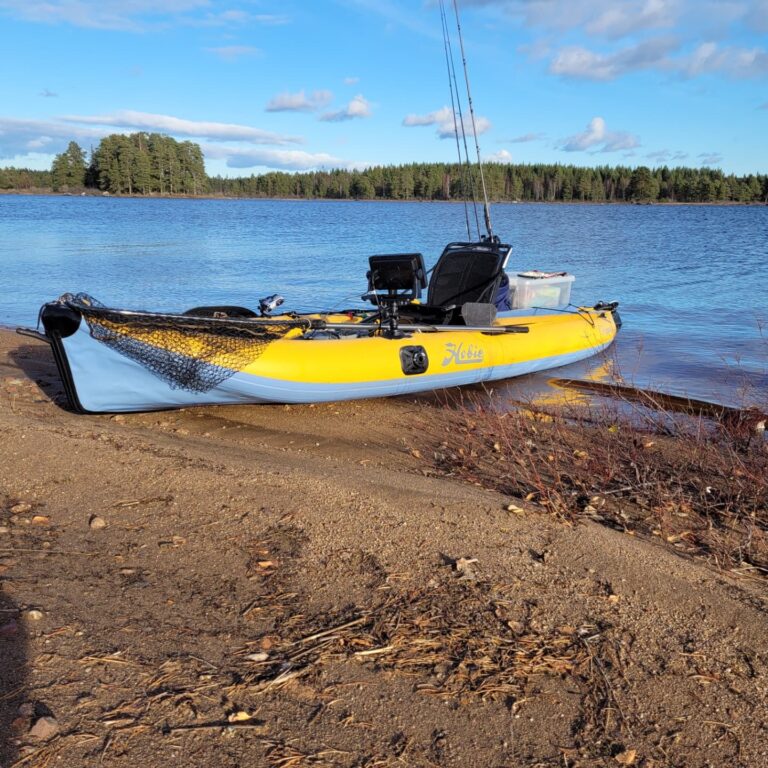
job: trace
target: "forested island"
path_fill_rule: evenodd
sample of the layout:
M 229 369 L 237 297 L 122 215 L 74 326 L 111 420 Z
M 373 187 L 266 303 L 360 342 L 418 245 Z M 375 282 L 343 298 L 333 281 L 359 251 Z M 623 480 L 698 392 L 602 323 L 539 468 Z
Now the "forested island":
M 336 169 L 294 173 L 276 172 L 233 178 L 206 175 L 203 153 L 198 144 L 155 133 L 140 132 L 129 135 L 115 134 L 105 137 L 89 155 L 73 140 L 65 152 L 56 156 L 49 171 L 0 167 L 0 191 L 76 193 L 107 193 L 116 195 L 165 196 L 200 196 L 266 198 L 417 200 L 461 200 L 472 195 L 480 198 L 478 170 L 468 170 L 455 163 L 414 163 L 395 166 L 375 166 L 361 170 Z M 572 202 L 707 202 L 768 203 L 768 174 L 728 175 L 715 168 L 597 166 L 589 167 L 555 164 L 515 164 L 489 163 L 484 166 L 486 187 L 492 201 Z

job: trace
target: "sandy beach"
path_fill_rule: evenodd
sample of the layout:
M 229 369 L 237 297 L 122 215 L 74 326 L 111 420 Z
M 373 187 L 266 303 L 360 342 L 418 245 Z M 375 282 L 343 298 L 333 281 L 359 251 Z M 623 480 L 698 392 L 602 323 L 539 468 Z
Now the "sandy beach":
M 768 659 L 766 582 L 719 571 L 702 559 L 686 558 L 653 541 L 589 522 L 569 526 L 526 503 L 437 472 L 428 460 L 443 407 L 428 398 L 363 401 L 313 406 L 241 406 L 113 416 L 81 416 L 67 410 L 49 347 L 2 329 L 0 338 L 0 766 L 347 766 L 759 766 L 768 764 Z

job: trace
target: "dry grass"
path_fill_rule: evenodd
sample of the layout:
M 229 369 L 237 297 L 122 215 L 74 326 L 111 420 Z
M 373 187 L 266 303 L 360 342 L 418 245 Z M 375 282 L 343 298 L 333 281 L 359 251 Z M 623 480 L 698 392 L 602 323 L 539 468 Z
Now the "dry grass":
M 325 663 L 334 658 L 348 657 L 409 676 L 433 676 L 435 682 L 418 686 L 422 692 L 441 697 L 468 701 L 475 697 L 499 700 L 512 704 L 523 692 L 530 677 L 541 674 L 561 676 L 589 677 L 590 644 L 600 641 L 600 631 L 594 626 L 576 628 L 565 626 L 550 634 L 538 634 L 509 614 L 503 588 L 492 588 L 483 584 L 467 586 L 456 583 L 423 590 L 392 595 L 375 607 L 345 621 L 276 646 L 258 672 L 251 676 L 250 684 L 272 688 L 285 682 L 288 675 L 304 669 L 311 664 Z
M 371 608 L 318 620 L 306 619 L 305 632 L 270 645 L 269 652 L 253 656 L 254 650 L 264 647 L 260 639 L 242 649 L 241 655 L 258 659 L 241 682 L 243 689 L 260 696 L 293 684 L 300 678 L 309 679 L 318 668 L 345 660 L 368 665 L 377 671 L 387 671 L 414 679 L 415 691 L 464 706 L 481 699 L 499 701 L 515 712 L 520 703 L 536 695 L 543 678 L 563 681 L 570 693 L 580 697 L 582 715 L 574 735 L 575 744 L 590 754 L 607 751 L 633 734 L 616 697 L 621 665 L 610 627 L 600 625 L 562 626 L 546 631 L 531 626 L 525 616 L 516 614 L 509 595 L 513 587 L 462 581 L 457 571 L 437 577 L 425 588 L 389 594 Z M 323 765 L 325 754 L 301 754 L 295 745 L 275 744 L 270 752 L 274 765 Z M 372 758 L 371 765 L 430 764 L 422 754 L 419 758 Z
M 611 405 L 553 411 L 526 407 L 500 413 L 476 402 L 462 404 L 443 413 L 446 420 L 437 434 L 432 452 L 437 469 L 532 503 L 567 521 L 590 518 L 625 531 L 657 537 L 679 552 L 706 557 L 719 567 L 768 577 L 768 443 L 761 434 L 739 420 L 714 423 L 703 417 Z
M 462 706 L 482 699 L 502 702 L 514 712 L 521 703 L 537 696 L 543 679 L 557 680 L 581 701 L 581 715 L 573 741 L 584 754 L 603 754 L 632 735 L 616 697 L 613 685 L 620 685 L 620 667 L 610 627 L 589 624 L 541 630 L 513 608 L 512 587 L 477 581 L 462 581 L 455 568 L 443 567 L 427 587 L 383 593 L 378 603 L 339 614 L 308 617 L 298 613 L 293 596 L 286 593 L 287 605 L 269 605 L 283 632 L 264 633 L 240 649 L 229 665 L 219 668 L 195 657 L 165 661 L 159 667 L 112 657 L 90 657 L 83 663 L 104 665 L 117 670 L 126 684 L 131 676 L 137 685 L 134 696 L 98 713 L 84 713 L 78 730 L 21 759 L 16 765 L 44 765 L 74 737 L 80 743 L 89 742 L 89 753 L 94 760 L 126 747 L 130 739 L 148 733 L 169 738 L 206 731 L 212 734 L 230 735 L 237 730 L 248 730 L 264 751 L 265 763 L 273 768 L 297 768 L 307 766 L 358 765 L 386 767 L 399 765 L 436 766 L 421 749 L 411 755 L 408 741 L 390 746 L 390 754 L 353 755 L 326 744 L 309 750 L 303 740 L 278 741 L 269 734 L 258 714 L 279 694 L 304 691 L 321 710 L 329 706 L 337 685 L 325 691 L 316 674 L 324 667 L 346 662 L 413 679 L 415 691 Z M 371 727 L 350 717 L 341 723 L 345 727 Z M 284 623 L 284 617 L 295 615 L 297 621 Z

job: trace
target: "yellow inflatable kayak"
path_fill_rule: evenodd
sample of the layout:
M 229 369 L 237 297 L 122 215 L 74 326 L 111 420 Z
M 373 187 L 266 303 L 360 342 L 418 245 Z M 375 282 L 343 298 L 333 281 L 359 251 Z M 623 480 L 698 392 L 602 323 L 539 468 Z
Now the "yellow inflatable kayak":
M 332 314 L 270 314 L 275 301 L 262 300 L 261 313 L 239 307 L 200 307 L 178 315 L 107 308 L 84 294 L 66 295 L 42 307 L 41 318 L 73 408 L 82 412 L 144 411 L 196 405 L 244 403 L 306 403 L 397 395 L 507 378 L 571 363 L 595 354 L 611 345 L 620 324 L 615 303 L 576 308 L 568 303 L 571 277 L 563 274 L 509 278 L 505 269 L 510 248 L 495 241 L 483 240 L 479 243 L 451 243 L 445 250 L 432 271 L 426 303 L 419 303 L 420 290 L 428 286 L 421 254 L 399 254 L 371 257 L 367 296 L 373 307 Z

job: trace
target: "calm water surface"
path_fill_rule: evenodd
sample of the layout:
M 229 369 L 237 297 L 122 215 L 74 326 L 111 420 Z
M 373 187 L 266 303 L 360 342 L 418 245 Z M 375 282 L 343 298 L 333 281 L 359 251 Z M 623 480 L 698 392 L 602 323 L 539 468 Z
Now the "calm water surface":
M 446 241 L 465 239 L 463 208 L 457 204 L 311 201 L 122 199 L 93 197 L 0 196 L 0 325 L 35 325 L 39 306 L 65 292 L 86 291 L 110 306 L 179 311 L 195 305 L 221 303 L 255 306 L 259 297 L 279 291 L 290 309 L 329 309 L 355 305 L 366 286 L 367 257 L 374 253 L 420 250 L 431 267 Z M 729 402 L 768 400 L 768 207 L 498 204 L 493 208 L 494 230 L 514 247 L 509 271 L 530 269 L 565 270 L 576 275 L 572 300 L 590 305 L 600 299 L 620 301 L 624 327 L 613 352 L 624 377 L 636 385 Z M 582 377 L 605 360 L 563 368 L 557 375 Z

